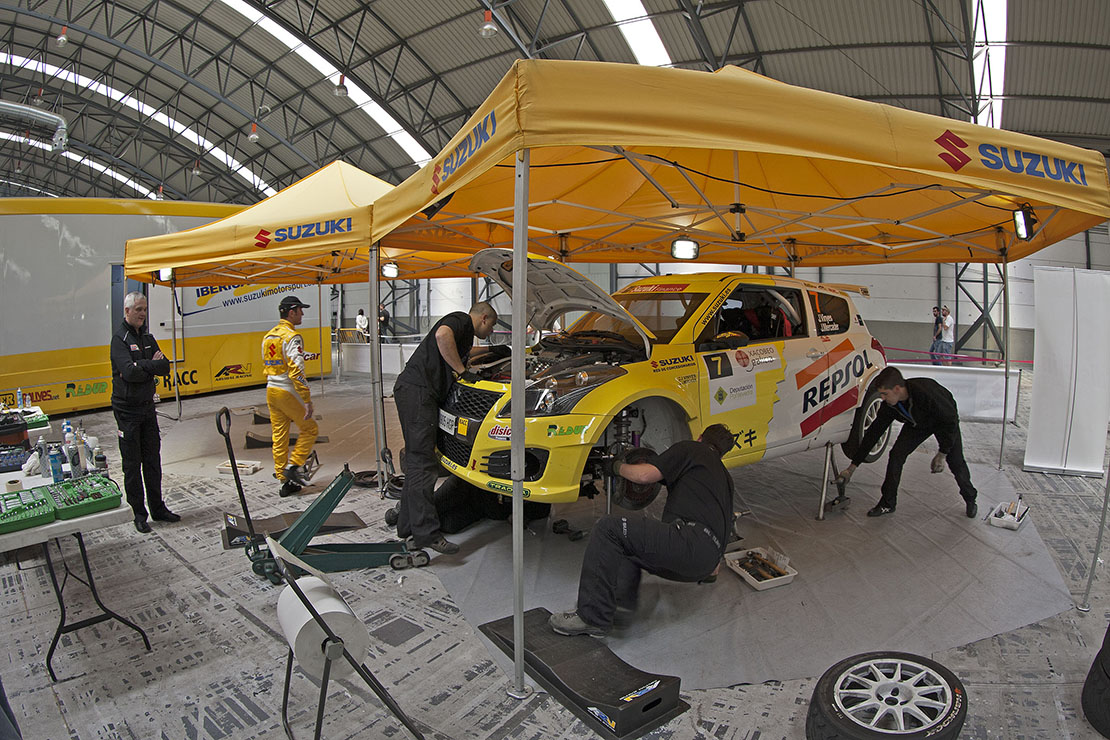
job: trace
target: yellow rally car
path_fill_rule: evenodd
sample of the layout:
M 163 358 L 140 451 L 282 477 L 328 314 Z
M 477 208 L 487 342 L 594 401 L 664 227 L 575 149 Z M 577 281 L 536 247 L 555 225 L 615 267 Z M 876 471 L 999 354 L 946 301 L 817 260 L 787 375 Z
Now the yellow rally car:
M 526 357 L 525 496 L 538 502 L 559 503 L 594 495 L 605 482 L 603 463 L 623 448 L 645 446 L 661 451 L 679 440 L 696 438 L 707 425 L 724 422 L 737 437 L 737 445 L 723 460 L 729 468 L 837 442 L 851 455 L 882 401 L 868 385 L 886 363 L 883 347 L 869 333 L 848 292 L 864 289 L 819 284 L 789 278 L 739 273 L 669 275 L 639 280 L 610 296 L 581 274 L 554 260 L 529 258 L 526 318 L 532 327 L 550 329 L 564 316 L 585 311 L 567 330 L 545 334 Z M 498 493 L 510 493 L 510 358 L 501 353 L 477 359 L 478 383 L 457 382 L 440 410 L 437 446 L 442 465 L 471 484 Z M 470 266 L 493 280 L 512 296 L 512 251 L 494 248 L 478 252 Z M 884 450 L 889 433 L 868 456 L 873 461 Z

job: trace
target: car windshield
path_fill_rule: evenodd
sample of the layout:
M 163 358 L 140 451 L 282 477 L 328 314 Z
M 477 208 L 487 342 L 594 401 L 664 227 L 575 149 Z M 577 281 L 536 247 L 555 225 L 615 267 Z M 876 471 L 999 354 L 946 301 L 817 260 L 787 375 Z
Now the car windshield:
M 653 294 L 620 294 L 612 296 L 626 311 L 634 316 L 662 343 L 669 343 L 676 333 L 697 310 L 706 299 L 707 293 L 657 293 Z M 635 329 L 629 322 L 592 312 L 585 315 L 570 328 L 573 333 L 588 331 L 601 331 L 617 333 L 631 342 L 640 343 L 640 339 Z

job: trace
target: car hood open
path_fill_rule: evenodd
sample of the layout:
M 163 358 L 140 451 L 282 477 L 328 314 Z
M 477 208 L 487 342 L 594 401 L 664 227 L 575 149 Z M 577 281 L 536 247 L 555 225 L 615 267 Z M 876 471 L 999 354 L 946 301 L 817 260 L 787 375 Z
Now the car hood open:
M 644 342 L 645 356 L 650 356 L 652 335 L 643 325 L 594 283 L 573 269 L 557 261 L 545 258 L 530 256 L 527 273 L 526 322 L 535 328 L 549 328 L 553 319 L 558 315 L 575 311 L 594 311 L 628 323 L 633 326 Z M 512 275 L 513 251 L 505 248 L 489 248 L 477 252 L 470 261 L 470 269 L 493 280 L 512 298 Z

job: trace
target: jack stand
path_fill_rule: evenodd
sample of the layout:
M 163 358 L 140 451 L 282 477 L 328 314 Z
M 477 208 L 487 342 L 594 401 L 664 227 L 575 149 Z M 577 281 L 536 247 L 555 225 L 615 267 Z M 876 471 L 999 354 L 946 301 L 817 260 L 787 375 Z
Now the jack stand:
M 846 494 L 846 482 L 840 479 L 838 469 L 836 465 L 832 443 L 827 443 L 820 502 L 816 520 L 824 520 L 824 511 L 835 508 L 847 509 L 851 499 Z M 830 469 L 832 474 L 831 480 L 837 487 L 838 494 L 836 498 L 826 502 L 828 487 L 830 480 Z
M 323 646 L 325 661 L 320 684 L 320 693 L 317 708 L 314 739 L 320 740 L 324 710 L 332 663 L 343 658 L 378 697 L 387 710 L 391 712 L 417 740 L 423 740 L 424 736 L 382 685 L 364 665 L 355 660 L 342 641 L 332 630 L 298 585 L 288 566 L 281 557 L 274 557 L 279 583 L 283 581 L 289 585 L 303 605 L 326 635 Z M 288 652 L 282 703 L 282 725 L 289 740 L 295 740 L 289 723 L 287 714 L 294 656 L 292 648 Z
M 430 558 L 424 550 L 409 550 L 405 543 L 396 541 L 380 543 L 333 543 L 309 545 L 313 539 L 352 486 L 355 476 L 345 464 L 344 469 L 277 540 L 285 549 L 322 571 L 330 572 L 387 565 L 396 570 L 427 566 L 430 562 Z M 217 413 L 216 425 L 220 434 L 224 436 L 249 536 L 245 548 L 253 572 L 266 578 L 275 585 L 281 582 L 275 559 L 270 550 L 262 546 L 264 539 L 256 534 L 239 476 L 230 437 L 230 414 L 226 406 Z
M 304 479 L 306 482 L 310 481 L 313 475 L 317 472 L 320 467 L 320 464 L 316 450 L 312 450 L 308 458 L 302 467 L 304 472 Z

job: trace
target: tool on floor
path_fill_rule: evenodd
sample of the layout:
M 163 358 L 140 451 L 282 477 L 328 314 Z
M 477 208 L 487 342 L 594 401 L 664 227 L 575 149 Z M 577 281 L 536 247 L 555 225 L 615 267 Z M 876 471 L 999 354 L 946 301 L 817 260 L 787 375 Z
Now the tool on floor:
M 344 543 L 310 544 L 353 484 L 354 475 L 345 464 L 344 469 L 286 530 L 277 541 L 286 549 L 319 569 L 329 572 L 388 565 L 396 570 L 425 566 L 431 561 L 424 550 L 409 550 L 404 542 L 394 541 L 379 543 Z M 236 465 L 230 435 L 230 414 L 226 406 L 217 413 L 216 424 L 218 432 L 224 437 L 249 537 L 244 546 L 253 571 L 276 585 L 281 581 L 275 560 L 270 550 L 262 546 L 264 541 L 255 530 Z
M 837 509 L 846 510 L 850 504 L 851 498 L 846 495 L 847 480 L 841 477 L 835 462 L 835 455 L 830 455 L 830 463 L 832 475 L 832 481 L 836 486 L 838 495 L 833 499 L 829 501 L 825 504 L 825 510 Z
M 356 617 L 339 592 L 321 571 L 291 553 L 270 537 L 266 537 L 266 545 L 273 554 L 278 580 L 287 584 L 279 596 L 277 606 L 278 620 L 289 646 L 282 703 L 282 724 L 288 739 L 295 740 L 287 716 L 294 658 L 304 673 L 320 681 L 320 692 L 317 707 L 314 738 L 320 739 L 330 677 L 346 676 L 353 670 L 377 696 L 387 710 L 392 713 L 417 740 L 423 740 L 424 736 L 384 687 L 365 665 L 369 636 L 366 626 Z M 312 574 L 298 580 L 294 572 Z
M 552 524 L 552 532 L 556 534 L 567 534 L 570 541 L 577 541 L 582 539 L 586 535 L 585 531 L 573 528 L 569 524 L 567 520 L 563 519 L 557 519 Z

